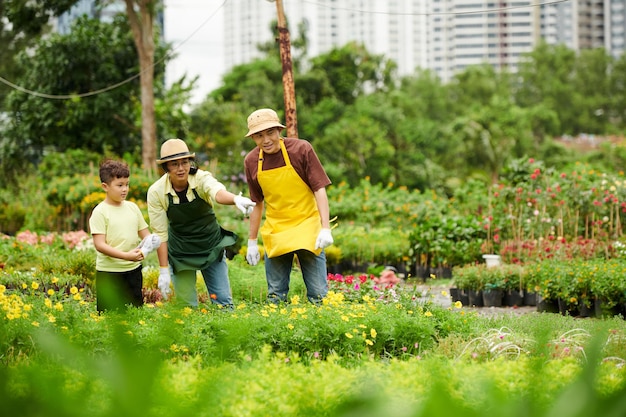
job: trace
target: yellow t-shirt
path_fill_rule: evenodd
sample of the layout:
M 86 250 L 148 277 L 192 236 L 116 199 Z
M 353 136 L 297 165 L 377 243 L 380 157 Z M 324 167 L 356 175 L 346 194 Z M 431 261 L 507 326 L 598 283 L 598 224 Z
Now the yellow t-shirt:
M 102 202 L 95 207 L 90 218 L 89 223 L 91 234 L 105 234 L 105 239 L 107 244 L 119 250 L 126 252 L 136 248 L 140 241 L 138 232 L 149 227 L 137 205 L 134 202 L 124 201 L 121 206 L 115 206 Z M 96 266 L 97 271 L 114 272 L 123 272 L 130 271 L 138 267 L 142 263 L 111 257 L 97 251 Z

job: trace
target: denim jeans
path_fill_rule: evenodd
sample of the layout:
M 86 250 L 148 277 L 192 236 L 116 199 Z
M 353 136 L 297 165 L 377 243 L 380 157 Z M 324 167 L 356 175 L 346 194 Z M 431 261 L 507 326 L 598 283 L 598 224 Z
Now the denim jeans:
M 268 287 L 268 299 L 272 302 L 284 302 L 288 300 L 288 296 L 291 272 L 293 264 L 294 255 L 297 255 L 302 272 L 303 278 L 307 291 L 307 297 L 310 302 L 317 303 L 328 294 L 326 258 L 323 250 L 319 256 L 307 250 L 299 250 L 276 257 L 270 258 L 266 255 L 264 260 Z
M 201 271 L 211 302 L 225 306 L 232 307 L 233 303 L 231 289 L 228 274 L 228 266 L 226 262 L 225 251 L 223 257 Z M 170 272 L 177 302 L 183 305 L 197 307 L 198 305 L 198 298 L 196 286 L 196 270 L 190 270 L 180 271 L 174 275 L 170 267 Z

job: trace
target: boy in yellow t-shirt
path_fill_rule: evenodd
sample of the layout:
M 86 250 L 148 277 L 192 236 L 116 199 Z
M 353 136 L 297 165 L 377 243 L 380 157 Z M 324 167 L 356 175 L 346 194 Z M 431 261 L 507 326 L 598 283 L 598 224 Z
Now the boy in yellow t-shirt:
M 99 172 L 102 187 L 107 197 L 93 209 L 89 222 L 90 229 L 97 252 L 96 265 L 96 290 L 97 310 L 101 312 L 107 310 L 123 310 L 128 305 L 139 306 L 143 305 L 143 281 L 141 261 L 161 244 L 158 236 L 149 234 L 148 225 L 136 203 L 125 201 L 128 193 L 130 172 L 126 163 L 108 159 L 101 164 Z

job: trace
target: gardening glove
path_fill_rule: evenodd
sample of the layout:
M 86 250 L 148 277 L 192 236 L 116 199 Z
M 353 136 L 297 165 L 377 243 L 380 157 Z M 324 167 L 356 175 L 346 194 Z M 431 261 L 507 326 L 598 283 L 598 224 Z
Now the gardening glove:
M 331 233 L 331 229 L 322 228 L 317 238 L 316 242 L 315 249 L 323 249 L 331 245 L 334 241 Z
M 234 202 L 238 209 L 242 211 L 244 215 L 245 216 L 249 216 L 253 209 L 253 207 L 257 204 L 254 202 L 247 197 L 243 197 L 240 191 L 239 195 L 235 196 L 234 198 Z
M 257 239 L 249 239 L 248 242 L 247 252 L 246 259 L 249 264 L 253 266 L 257 265 L 260 260 L 260 255 L 257 242 Z
M 160 267 L 160 271 L 158 281 L 158 286 L 160 290 L 163 297 L 168 298 L 171 292 L 170 286 L 171 280 L 169 271 L 169 267 Z
M 150 234 L 140 243 L 139 247 L 145 259 L 151 252 L 152 252 L 159 247 L 161 242 L 159 236 L 155 234 Z

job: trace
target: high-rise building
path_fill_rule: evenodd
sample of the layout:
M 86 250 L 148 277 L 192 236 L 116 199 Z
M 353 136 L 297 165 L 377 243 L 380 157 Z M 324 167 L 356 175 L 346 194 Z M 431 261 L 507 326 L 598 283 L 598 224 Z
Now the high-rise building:
M 605 12 L 604 19 L 605 23 L 604 32 L 605 48 L 610 52 L 612 56 L 617 57 L 623 54 L 626 48 L 626 0 L 604 0 Z
M 68 34 L 71 29 L 71 23 L 79 17 L 85 15 L 91 18 L 96 18 L 96 17 L 105 22 L 111 22 L 115 14 L 126 11 L 123 3 L 111 3 L 104 7 L 99 7 L 94 0 L 79 0 L 70 10 L 60 16 L 56 20 L 56 31 L 62 34 Z
M 389 0 L 385 1 L 369 0 L 282 0 L 292 38 L 297 35 L 298 25 L 302 23 L 306 29 L 309 56 L 315 56 L 352 41 L 363 43 L 371 53 L 384 55 L 397 63 L 399 75 L 412 74 L 416 68 L 432 69 L 446 82 L 456 73 L 472 65 L 488 63 L 497 68 L 515 72 L 521 55 L 531 51 L 541 39 L 551 44 L 563 44 L 574 50 L 603 47 L 616 57 L 623 53 L 626 21 L 626 0 Z M 231 0 L 225 4 L 225 65 L 227 69 L 261 55 L 256 46 L 272 40 L 271 23 L 277 20 L 275 3 L 261 0 Z

